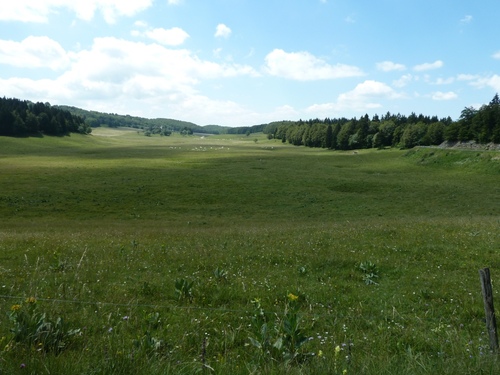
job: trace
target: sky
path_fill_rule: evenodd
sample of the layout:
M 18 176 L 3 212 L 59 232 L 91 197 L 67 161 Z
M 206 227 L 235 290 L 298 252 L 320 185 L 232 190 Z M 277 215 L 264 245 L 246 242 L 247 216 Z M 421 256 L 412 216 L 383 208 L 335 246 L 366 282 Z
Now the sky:
M 486 105 L 500 89 L 500 3 L 496 0 L 126 0 L 0 0 L 0 96 L 72 106 L 90 110 L 151 118 L 169 118 L 193 122 L 199 125 L 248 126 L 283 120 L 338 118 L 390 113 L 419 114 L 457 119 L 464 108 Z

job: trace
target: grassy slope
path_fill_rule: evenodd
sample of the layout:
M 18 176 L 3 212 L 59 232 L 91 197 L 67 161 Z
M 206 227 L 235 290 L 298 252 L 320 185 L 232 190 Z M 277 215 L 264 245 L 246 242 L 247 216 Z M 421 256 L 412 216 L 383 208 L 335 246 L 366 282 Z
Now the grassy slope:
M 499 171 L 498 154 L 439 150 L 338 152 L 293 147 L 262 138 L 218 136 L 199 138 L 137 136 L 136 132 L 99 129 L 91 137 L 0 139 L 0 287 L 3 295 L 36 297 L 49 300 L 86 301 L 82 303 L 39 301 L 40 307 L 52 315 L 62 315 L 74 326 L 88 328 L 84 336 L 59 357 L 41 357 L 21 346 L 0 352 L 0 368 L 12 373 L 22 360 L 41 373 L 47 365 L 52 372 L 107 373 L 161 373 L 167 368 L 173 373 L 194 372 L 204 337 L 209 337 L 208 363 L 222 373 L 245 373 L 259 364 L 264 372 L 284 371 L 282 365 L 263 365 L 248 346 L 253 298 L 260 298 L 266 311 L 282 313 L 288 291 L 301 295 L 304 331 L 313 338 L 306 350 L 325 355 L 291 371 L 340 373 L 346 367 L 353 373 L 445 373 L 476 372 L 500 367 L 487 353 L 477 269 L 484 266 L 499 267 Z M 152 358 L 134 348 L 133 342 L 147 331 L 149 314 L 159 312 L 163 321 L 152 333 L 166 341 L 169 353 Z M 195 298 L 191 304 L 174 299 L 174 281 L 180 277 L 195 281 Z M 367 259 L 379 265 L 379 286 L 364 285 L 358 265 Z M 4 318 L 15 299 L 6 299 L 0 310 L 0 335 L 8 339 L 9 322 Z M 334 354 L 333 346 L 354 342 L 351 364 Z M 227 280 L 217 280 L 213 273 L 217 267 L 228 272 Z

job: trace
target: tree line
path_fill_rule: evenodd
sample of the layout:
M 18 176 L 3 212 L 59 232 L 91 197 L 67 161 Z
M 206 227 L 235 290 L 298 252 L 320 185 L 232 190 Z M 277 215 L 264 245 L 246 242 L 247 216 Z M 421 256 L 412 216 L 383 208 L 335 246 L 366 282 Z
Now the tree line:
M 150 119 L 89 111 L 73 107 L 61 106 L 52 106 L 48 103 L 25 101 L 13 98 L 0 98 L 0 135 L 9 136 L 22 136 L 42 134 L 51 135 L 64 135 L 72 132 L 86 134 L 91 133 L 92 127 L 105 126 L 111 127 L 126 126 L 144 130 L 146 135 L 160 134 L 169 136 L 174 130 L 183 134 L 203 133 L 214 134 L 249 134 L 263 131 L 270 139 L 274 138 L 291 144 L 342 150 L 365 148 L 377 148 L 392 147 L 411 148 L 415 146 L 438 145 L 445 141 L 455 142 L 500 143 L 500 99 L 497 93 L 490 102 L 477 109 L 465 107 L 458 120 L 454 121 L 449 117 L 443 118 L 412 114 L 408 116 L 388 112 L 381 116 L 375 115 L 371 118 L 367 115 L 357 118 L 333 118 L 272 122 L 268 124 L 232 128 L 215 125 L 201 126 L 188 122 L 169 119 Z
M 121 115 L 113 113 L 104 113 L 95 111 L 91 111 L 69 106 L 59 106 L 59 108 L 65 109 L 83 118 L 86 124 L 94 128 L 104 126 L 113 128 L 116 127 L 128 127 L 136 129 L 144 130 L 145 135 L 152 135 L 156 134 L 165 135 L 169 135 L 173 132 L 178 132 L 184 134 L 191 133 L 204 133 L 217 134 L 224 132 L 223 127 L 215 125 L 201 126 L 190 122 L 165 118 L 159 118 L 151 119 L 127 115 Z
M 306 121 L 286 121 L 270 123 L 263 130 L 270 139 L 274 138 L 295 145 L 344 150 L 366 148 L 377 148 L 392 147 L 411 148 L 415 146 L 438 145 L 445 141 L 456 142 L 474 141 L 478 143 L 500 143 L 500 100 L 497 93 L 490 103 L 477 110 L 471 107 L 464 108 L 458 121 L 453 121 L 450 117 L 442 118 L 412 114 L 408 116 L 388 112 L 382 116 L 374 115 L 371 119 L 367 114 L 359 118 L 348 119 L 344 118 L 332 119 L 328 118 L 321 120 L 317 118 Z
M 81 117 L 73 115 L 68 111 L 57 108 L 47 103 L 43 103 L 39 102 L 35 103 L 29 101 L 2 97 L 0 100 L 0 136 L 29 136 L 42 134 L 59 136 L 71 133 L 76 133 L 87 134 L 91 133 L 91 127 L 87 125 Z

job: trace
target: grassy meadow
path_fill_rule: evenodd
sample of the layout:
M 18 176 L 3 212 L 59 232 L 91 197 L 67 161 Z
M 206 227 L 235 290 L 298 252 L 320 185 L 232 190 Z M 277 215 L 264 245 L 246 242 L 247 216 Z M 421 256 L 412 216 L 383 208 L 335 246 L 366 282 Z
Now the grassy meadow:
M 500 372 L 499 358 L 489 351 L 478 270 L 490 266 L 497 305 L 500 273 L 500 153 L 438 149 L 337 151 L 296 147 L 257 135 L 144 137 L 133 130 L 98 128 L 89 136 L 25 138 L 0 138 L 0 374 L 494 374 Z

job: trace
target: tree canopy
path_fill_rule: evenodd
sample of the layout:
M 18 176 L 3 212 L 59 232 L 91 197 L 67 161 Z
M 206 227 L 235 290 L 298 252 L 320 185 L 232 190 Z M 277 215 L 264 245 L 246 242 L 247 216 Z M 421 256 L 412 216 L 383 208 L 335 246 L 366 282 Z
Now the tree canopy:
M 442 118 L 412 113 L 408 116 L 388 112 L 384 115 L 374 115 L 371 119 L 367 114 L 359 118 L 332 118 L 274 122 L 252 126 L 238 127 L 225 127 L 216 125 L 200 126 L 189 122 L 170 119 L 148 119 L 134 116 L 103 113 L 65 106 L 52 106 L 48 103 L 35 103 L 12 98 L 0 98 L 0 136 L 25 136 L 41 134 L 52 135 L 64 135 L 72 132 L 90 134 L 92 127 L 102 126 L 115 127 L 122 126 L 143 129 L 146 135 L 158 134 L 169 135 L 174 131 L 184 134 L 202 133 L 215 134 L 223 133 L 236 134 L 266 133 L 270 139 L 274 138 L 297 146 L 318 147 L 343 150 L 366 148 L 375 148 L 394 147 L 411 148 L 415 146 L 438 145 L 445 141 L 455 142 L 500 143 L 500 99 L 497 93 L 490 102 L 477 109 L 467 107 L 463 109 L 458 120 L 454 121 L 450 117 Z
M 17 99 L 4 97 L 0 99 L 0 135 L 7 136 L 26 136 L 43 134 L 48 135 L 64 135 L 72 133 L 90 134 L 91 128 L 81 117 L 73 115 L 68 111 L 54 107 L 47 103 L 24 101 Z
M 474 141 L 478 143 L 500 143 L 500 99 L 497 93 L 489 104 L 482 106 L 479 110 L 469 107 L 463 110 L 459 119 L 455 122 L 449 117 L 439 119 L 437 116 L 428 116 L 412 113 L 408 116 L 388 112 L 383 116 L 375 115 L 370 119 L 368 115 L 353 119 L 339 118 L 335 119 L 327 118 L 323 120 L 316 119 L 270 123 L 262 131 L 272 137 L 291 144 L 343 150 L 366 148 L 377 148 L 392 147 L 411 148 L 415 146 L 438 145 L 445 141 L 456 142 Z

